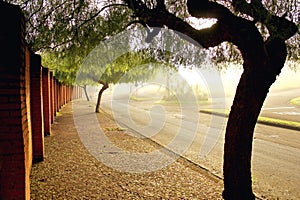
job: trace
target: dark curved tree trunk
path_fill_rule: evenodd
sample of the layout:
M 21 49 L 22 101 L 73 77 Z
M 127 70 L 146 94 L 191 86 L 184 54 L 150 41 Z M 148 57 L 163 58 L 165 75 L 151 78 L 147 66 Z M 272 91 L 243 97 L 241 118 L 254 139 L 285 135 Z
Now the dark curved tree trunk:
M 224 188 L 223 195 L 224 199 L 237 200 L 250 200 L 255 199 L 252 189 L 251 167 L 252 147 L 254 129 L 263 104 L 271 86 L 275 81 L 281 70 L 283 68 L 287 52 L 283 41 L 273 40 L 270 44 L 266 43 L 267 56 L 261 63 L 257 60 L 245 60 L 244 65 L 244 71 L 239 82 L 236 93 L 227 124 L 226 130 L 224 152 L 224 162 L 223 166 L 224 180 Z M 254 66 L 256 62 L 258 64 Z
M 256 122 L 262 106 L 267 94 L 267 88 L 265 93 L 261 94 L 258 94 L 257 89 L 248 87 L 253 84 L 253 76 L 255 75 L 244 72 L 241 78 L 237 89 L 235 98 L 232 106 L 227 125 L 225 138 L 224 157 L 224 188 L 223 197 L 226 199 L 241 199 L 246 200 L 255 198 L 252 191 L 251 166 L 251 159 L 253 135 Z
M 98 113 L 100 112 L 100 108 L 101 98 L 103 93 L 107 88 L 108 90 L 108 86 L 109 87 L 107 83 L 103 83 L 103 85 L 98 94 L 97 102 L 95 112 Z

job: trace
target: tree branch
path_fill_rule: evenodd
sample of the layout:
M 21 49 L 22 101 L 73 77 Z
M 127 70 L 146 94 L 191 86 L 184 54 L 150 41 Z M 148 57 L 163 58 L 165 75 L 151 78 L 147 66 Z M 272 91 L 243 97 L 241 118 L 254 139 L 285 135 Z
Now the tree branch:
M 249 3 L 248 3 L 244 0 L 233 0 L 233 6 L 235 10 L 248 15 L 254 18 L 254 21 L 257 21 L 262 23 L 265 24 L 272 38 L 279 38 L 285 41 L 295 34 L 298 30 L 297 26 L 292 22 L 286 19 L 285 20 L 285 16 L 279 17 L 271 14 L 263 5 L 261 1 L 262 0 L 253 0 Z
M 233 17 L 233 14 L 225 7 L 217 3 L 208 1 L 209 0 L 200 0 L 202 1 L 196 0 L 188 0 L 187 3 L 188 8 L 188 12 L 193 16 L 199 18 L 215 18 L 219 20 L 220 20 Z
M 97 12 L 91 16 L 88 20 L 86 20 L 78 26 L 76 27 L 79 28 L 85 24 L 92 20 L 100 14 L 101 12 L 110 7 L 117 6 L 128 6 L 125 4 L 109 4 L 111 5 L 107 5 L 103 7 Z
M 160 10 L 165 10 L 166 9 L 164 0 L 157 0 L 157 8 L 162 9 Z
M 141 1 L 137 0 L 126 0 L 126 2 L 133 11 L 136 17 L 137 17 L 146 24 L 150 27 L 162 27 L 166 26 L 171 29 L 182 33 L 188 36 L 194 40 L 198 42 L 203 46 L 207 48 L 208 47 L 216 46 L 224 41 L 224 38 L 219 36 L 221 36 L 219 28 L 218 23 L 211 28 L 201 30 L 201 31 L 197 30 L 191 26 L 183 20 L 177 17 L 173 14 L 164 9 L 160 9 L 159 7 L 152 9 L 147 8 Z M 191 40 L 187 38 L 183 39 Z M 180 36 L 184 37 L 183 35 Z
M 195 29 L 185 21 L 166 10 L 160 10 L 159 8 L 149 9 L 140 0 L 125 0 L 128 4 L 129 8 L 131 8 L 137 17 L 151 27 L 161 27 L 166 26 L 171 29 L 183 33 L 182 37 L 187 40 L 190 41 L 189 37 L 196 41 L 205 48 L 216 46 L 225 41 L 231 42 L 236 45 L 241 52 L 244 58 L 251 57 L 252 59 L 247 60 L 263 60 L 267 53 L 264 50 L 264 42 L 262 37 L 255 25 L 255 23 L 243 18 L 238 17 L 232 14 L 229 9 L 217 3 L 206 0 L 199 1 L 197 0 L 188 0 L 187 3 L 189 13 L 195 17 L 215 18 L 219 21 L 209 28 L 198 30 Z M 247 50 L 252 49 L 252 52 Z
M 27 20 L 29 21 L 33 16 L 39 12 L 41 12 L 39 11 L 43 8 L 44 0 L 42 0 L 41 4 L 40 4 L 39 8 L 32 13 L 30 15 Z

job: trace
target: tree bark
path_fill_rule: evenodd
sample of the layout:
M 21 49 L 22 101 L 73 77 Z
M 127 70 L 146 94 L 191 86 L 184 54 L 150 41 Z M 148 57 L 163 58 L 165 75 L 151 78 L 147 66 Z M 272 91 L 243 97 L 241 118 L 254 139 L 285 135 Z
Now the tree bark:
M 86 88 L 86 85 L 83 86 L 84 91 L 87 101 L 90 101 Z
M 108 86 L 109 87 L 107 83 L 103 83 L 103 85 L 98 94 L 97 102 L 95 112 L 98 113 L 100 112 L 100 108 L 101 98 L 103 93 L 107 88 L 108 90 Z
M 246 200 L 255 199 L 252 189 L 251 166 L 251 159 L 253 135 L 257 119 L 264 101 L 268 92 L 268 88 L 264 88 L 266 92 L 258 94 L 257 89 L 253 87 L 249 88 L 253 83 L 255 75 L 244 72 L 241 78 L 237 89 L 235 98 L 232 106 L 227 125 L 225 138 L 223 174 L 224 172 L 224 188 L 223 195 L 224 199 L 236 200 L 241 199 Z
M 263 104 L 271 86 L 275 81 L 284 65 L 287 53 L 284 41 L 275 39 L 265 43 L 265 48 L 267 55 L 264 59 L 259 61 L 254 58 L 244 57 L 244 71 L 239 82 L 236 93 L 227 124 L 225 137 L 224 156 L 223 170 L 224 176 L 224 188 L 223 195 L 224 199 L 237 200 L 241 199 L 246 200 L 250 200 L 255 199 L 252 189 L 251 167 L 252 147 L 254 129 Z M 250 48 L 247 52 L 251 52 Z

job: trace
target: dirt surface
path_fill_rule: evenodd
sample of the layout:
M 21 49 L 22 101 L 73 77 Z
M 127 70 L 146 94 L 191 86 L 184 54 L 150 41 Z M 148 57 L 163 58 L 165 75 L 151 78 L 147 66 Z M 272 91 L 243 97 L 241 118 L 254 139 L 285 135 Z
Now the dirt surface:
M 221 180 L 214 177 L 204 170 L 190 163 L 183 159 L 179 159 L 163 169 L 156 171 L 144 173 L 129 173 L 118 171 L 108 167 L 90 155 L 79 139 L 74 123 L 71 102 L 64 107 L 56 118 L 52 128 L 51 136 L 45 138 L 45 161 L 33 165 L 31 172 L 31 199 L 222 199 L 221 195 L 223 186 Z M 127 151 L 136 152 L 149 152 L 161 147 L 150 141 L 148 139 L 136 137 L 127 130 L 121 129 L 109 118 L 102 113 L 98 113 L 98 119 L 100 124 L 109 140 L 119 147 Z

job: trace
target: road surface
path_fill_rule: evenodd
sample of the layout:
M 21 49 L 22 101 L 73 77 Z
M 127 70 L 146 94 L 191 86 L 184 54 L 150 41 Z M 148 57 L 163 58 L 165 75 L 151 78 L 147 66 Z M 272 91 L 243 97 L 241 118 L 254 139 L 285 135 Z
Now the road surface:
M 111 112 L 118 123 L 122 126 L 126 125 L 131 129 L 150 138 L 173 151 L 183 155 L 189 159 L 207 169 L 221 178 L 222 176 L 223 143 L 226 123 L 226 118 L 204 114 L 200 114 L 194 107 L 189 105 L 177 106 L 158 106 L 151 101 L 147 102 L 137 102 L 120 99 L 105 99 L 102 103 L 102 108 L 107 112 Z M 271 199 L 300 199 L 300 192 L 299 188 L 300 182 L 300 132 L 291 130 L 262 125 L 256 125 L 253 149 L 252 171 L 253 179 L 253 187 L 254 191 L 259 197 Z M 286 106 L 278 100 L 284 98 L 277 98 L 278 104 L 274 105 L 272 112 L 277 108 Z M 265 108 L 271 108 L 269 103 L 266 103 Z M 280 110 L 286 111 L 285 107 Z M 285 98 L 291 98 L 286 96 Z
M 271 91 L 268 95 L 265 101 L 261 112 L 261 116 L 270 117 L 272 118 L 288 120 L 293 121 L 300 122 L 300 107 L 295 106 L 290 103 L 290 100 L 297 97 L 300 97 L 300 87 L 298 88 L 291 89 L 280 91 Z M 232 104 L 233 98 L 232 96 L 230 97 L 226 97 L 225 103 L 225 107 L 229 110 Z

